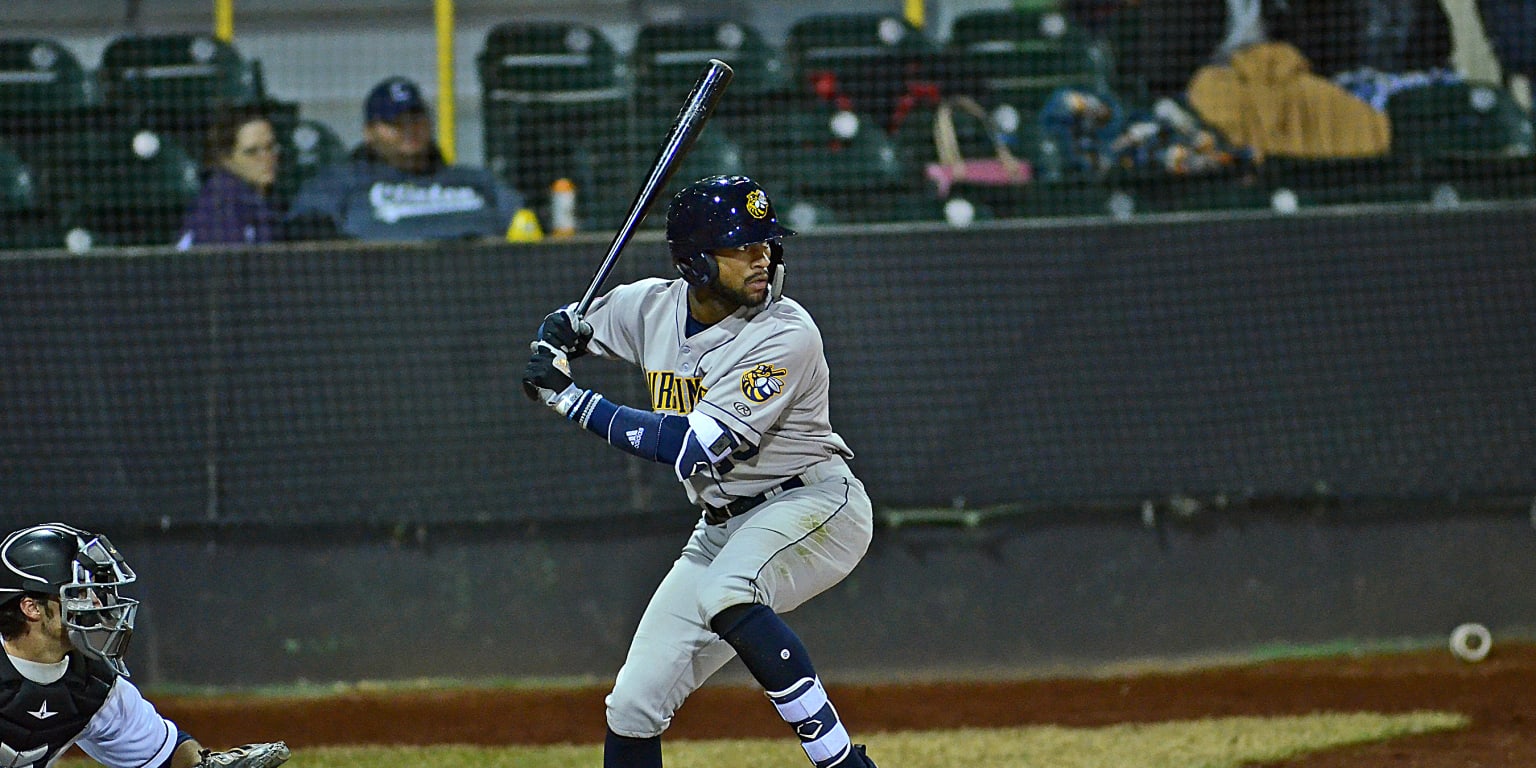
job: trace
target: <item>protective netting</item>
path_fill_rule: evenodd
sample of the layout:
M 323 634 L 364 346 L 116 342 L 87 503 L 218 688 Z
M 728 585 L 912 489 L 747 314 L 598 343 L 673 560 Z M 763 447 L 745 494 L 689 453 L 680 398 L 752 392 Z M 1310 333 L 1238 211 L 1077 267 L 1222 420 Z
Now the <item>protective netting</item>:
M 1110 215 L 1217 209 L 1293 209 L 1336 204 L 1530 198 L 1536 191 L 1529 99 L 1530 13 L 1511 3 L 1445 4 L 1431 0 L 1361 0 L 1349 3 L 1071 1 L 1058 7 L 1050 2 L 937 4 L 922 27 L 880 2 L 833 13 L 812 3 L 751 10 L 709 3 L 674 16 L 618 2 L 579 17 L 496 9 L 469 2 L 455 31 L 453 148 L 461 162 L 486 167 L 521 196 L 547 230 L 568 224 L 551 206 L 551 186 L 576 190 L 575 226 L 603 232 L 618 224 L 684 95 L 712 57 L 732 63 L 737 76 L 717 116 L 677 178 L 749 170 L 778 193 L 800 229 L 836 223 Z M 439 108 L 439 50 L 428 11 L 368 19 L 366 6 L 257 11 L 227 42 L 213 37 L 208 8 L 190 1 L 166 10 L 166 29 L 142 18 L 132 33 L 113 17 L 68 20 L 25 5 L 3 9 L 0 56 L 0 247 L 59 247 L 73 230 L 75 246 L 173 243 L 205 172 L 220 162 L 204 145 L 219 110 L 249 104 L 269 113 L 281 152 L 270 198 L 279 213 L 318 170 L 342 159 L 362 138 L 364 96 L 383 77 L 402 74 L 421 84 L 430 108 Z M 317 230 L 297 227 L 269 236 L 316 237 Z
M 314 178 L 346 158 L 363 136 L 365 95 L 385 75 L 410 76 L 440 116 L 430 15 L 373 26 L 353 13 L 300 16 L 272 10 L 224 42 L 204 33 L 75 23 L 56 32 L 8 4 L 0 16 L 0 220 L 0 279 L 0 518 L 184 523 L 589 520 L 677 509 L 684 499 L 666 471 L 617 454 L 525 402 L 515 382 L 527 337 L 545 312 L 579 297 L 689 88 L 712 57 L 732 64 L 736 79 L 670 187 L 710 173 L 747 172 L 762 182 L 792 228 L 790 290 L 821 322 L 833 371 L 834 423 L 858 452 L 857 468 L 882 508 L 1134 502 L 1138 499 L 1458 499 L 1503 497 L 1535 491 L 1532 218 L 1536 171 L 1522 46 L 1504 40 L 1518 18 L 1482 27 L 1477 14 L 1432 2 L 1288 3 L 1142 3 L 955 5 L 923 27 L 888 12 L 833 14 L 807 2 L 799 13 L 657 21 L 625 2 L 587 19 L 489 12 L 466 16 L 457 31 L 457 160 L 489 169 L 552 232 L 559 223 L 550 189 L 575 190 L 575 239 L 508 246 L 498 219 L 488 241 L 435 244 L 308 242 L 338 233 L 282 214 Z M 255 108 L 271 122 L 278 151 L 264 219 L 241 222 L 235 241 L 290 241 L 261 247 L 172 249 L 221 154 L 205 151 L 211 128 L 231 108 Z M 613 280 L 670 272 L 652 230 L 631 246 Z M 581 380 L 626 403 L 643 401 L 639 375 L 599 364 Z M 458 205 L 427 187 L 392 202 Z M 367 185 L 350 212 L 382 216 Z
M 1365 216 L 1243 217 L 1124 225 L 925 227 L 802 235 L 788 243 L 789 292 L 817 317 L 832 370 L 833 423 L 858 453 L 855 466 L 881 508 L 1118 504 L 1122 510 L 1180 495 L 1236 505 L 1277 500 L 1332 504 L 1503 499 L 1536 492 L 1536 356 L 1536 263 L 1527 244 L 1536 218 L 1527 208 L 1451 212 L 1409 210 Z M 54 517 L 141 523 L 496 522 L 689 513 L 669 468 L 628 457 L 523 398 L 517 379 L 540 317 L 583 291 L 603 242 L 580 237 L 564 245 L 267 248 L 220 252 L 13 258 L 0 261 L 0 388 L 6 403 L 0 428 L 0 513 L 10 521 Z M 576 379 L 621 403 L 644 406 L 644 376 L 624 365 L 579 359 Z M 629 246 L 614 281 L 666 272 L 663 245 L 649 236 Z

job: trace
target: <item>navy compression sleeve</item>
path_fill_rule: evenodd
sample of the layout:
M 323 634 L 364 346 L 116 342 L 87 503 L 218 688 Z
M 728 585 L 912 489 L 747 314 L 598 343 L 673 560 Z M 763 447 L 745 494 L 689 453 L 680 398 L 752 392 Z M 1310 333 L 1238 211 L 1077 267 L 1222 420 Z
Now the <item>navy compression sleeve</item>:
M 688 418 L 681 416 L 649 412 L 615 404 L 589 389 L 568 412 L 567 418 L 608 441 L 613 446 L 638 457 L 671 465 L 682 451 L 689 427 Z
M 704 429 L 699 429 L 688 417 L 642 411 L 608 401 L 596 392 L 588 390 L 583 392 L 567 413 L 567 417 L 625 452 L 649 460 L 671 465 L 680 482 L 705 467 L 721 466 L 723 471 L 728 471 L 729 465 L 724 458 L 739 444 L 737 440 L 711 419 L 703 416 Z M 701 440 L 708 440 L 710 445 L 706 447 Z

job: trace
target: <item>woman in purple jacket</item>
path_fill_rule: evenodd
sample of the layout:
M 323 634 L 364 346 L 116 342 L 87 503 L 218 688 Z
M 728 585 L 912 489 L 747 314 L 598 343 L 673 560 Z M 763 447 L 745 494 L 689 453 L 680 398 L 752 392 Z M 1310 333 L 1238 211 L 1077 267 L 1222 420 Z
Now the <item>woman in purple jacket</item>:
M 254 108 L 239 108 L 221 111 L 208 130 L 204 162 L 206 168 L 203 185 L 185 220 L 177 247 L 183 249 L 196 245 L 227 243 L 265 243 L 278 239 L 281 219 L 269 196 L 276 176 L 279 147 L 272 124 L 262 112 Z

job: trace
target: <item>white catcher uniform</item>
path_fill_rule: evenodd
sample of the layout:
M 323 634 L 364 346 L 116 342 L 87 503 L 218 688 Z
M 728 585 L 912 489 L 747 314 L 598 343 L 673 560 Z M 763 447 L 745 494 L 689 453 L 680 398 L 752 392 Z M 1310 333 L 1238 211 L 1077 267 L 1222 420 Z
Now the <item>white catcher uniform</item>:
M 598 356 L 626 360 L 645 371 L 653 411 L 715 420 L 741 442 L 727 464 L 703 469 L 684 482 L 690 499 L 707 510 L 646 609 L 608 702 L 609 726 L 620 735 L 645 738 L 665 730 L 682 701 L 734 656 L 735 651 L 709 628 L 709 618 L 730 605 L 758 602 L 785 613 L 841 581 L 865 555 L 873 532 L 870 498 L 844 461 L 854 454 L 831 426 L 828 415 L 829 376 L 820 331 L 802 306 L 787 297 L 741 310 L 690 337 L 685 335 L 688 318 L 688 285 L 682 280 L 648 279 L 616 288 L 595 303 L 584 319 L 594 328 L 589 349 Z M 716 524 L 722 505 L 767 493 L 765 502 Z M 803 486 L 777 490 L 797 479 Z

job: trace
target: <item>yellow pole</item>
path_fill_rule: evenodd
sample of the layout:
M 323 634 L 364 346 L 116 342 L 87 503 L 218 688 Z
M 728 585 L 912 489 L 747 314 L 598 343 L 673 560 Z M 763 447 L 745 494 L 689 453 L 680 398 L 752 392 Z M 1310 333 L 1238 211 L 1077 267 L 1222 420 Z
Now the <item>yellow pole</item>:
M 905 0 L 904 7 L 904 14 L 907 20 L 914 26 L 920 29 L 925 26 L 925 5 L 924 0 Z
M 233 6 L 234 0 L 214 0 L 214 33 L 216 38 L 225 42 L 232 42 L 234 34 L 234 11 Z
M 455 163 L 456 151 L 454 68 L 454 0 L 434 0 L 436 32 L 438 79 L 438 140 L 445 162 Z

